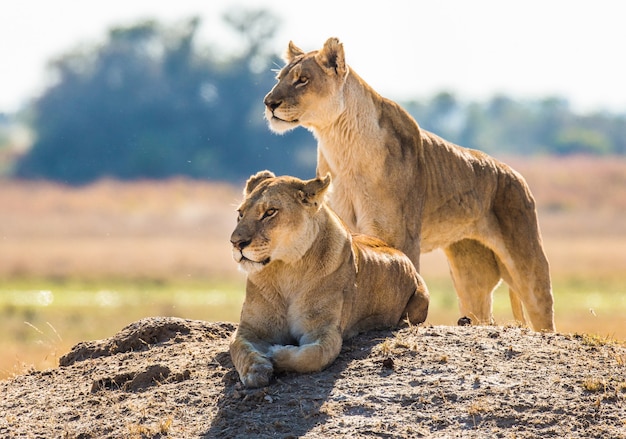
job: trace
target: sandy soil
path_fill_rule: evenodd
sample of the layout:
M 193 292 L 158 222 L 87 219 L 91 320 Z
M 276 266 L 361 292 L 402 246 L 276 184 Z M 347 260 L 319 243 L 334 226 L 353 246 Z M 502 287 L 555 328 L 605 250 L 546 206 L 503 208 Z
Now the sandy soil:
M 339 358 L 326 371 L 307 375 L 281 374 L 265 389 L 242 389 L 228 353 L 228 340 L 235 327 L 226 323 L 211 323 L 170 318 L 150 318 L 136 322 L 109 339 L 78 344 L 60 360 L 60 367 L 45 371 L 34 371 L 0 383 L 0 437 L 67 438 L 215 438 L 378 437 L 565 438 L 626 438 L 626 348 L 594 337 L 537 333 L 513 327 L 417 327 L 366 333 L 346 342 Z

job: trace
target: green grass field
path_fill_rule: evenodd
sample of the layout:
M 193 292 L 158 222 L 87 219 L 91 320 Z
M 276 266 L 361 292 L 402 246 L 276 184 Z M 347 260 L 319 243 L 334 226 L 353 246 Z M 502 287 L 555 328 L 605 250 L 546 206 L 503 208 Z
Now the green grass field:
M 142 281 L 82 281 L 24 280 L 4 284 L 0 296 L 0 327 L 3 333 L 0 343 L 0 348 L 3 353 L 0 363 L 0 379 L 33 368 L 39 369 L 57 366 L 58 358 L 80 341 L 99 339 L 109 337 L 127 325 L 141 318 L 151 316 L 172 316 L 213 321 L 237 321 L 244 295 L 243 285 L 182 282 L 175 283 Z

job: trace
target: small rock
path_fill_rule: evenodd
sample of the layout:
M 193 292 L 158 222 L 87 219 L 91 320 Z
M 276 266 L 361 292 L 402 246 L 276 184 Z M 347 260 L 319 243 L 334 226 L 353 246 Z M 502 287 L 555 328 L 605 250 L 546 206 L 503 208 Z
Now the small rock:
M 463 317 L 462 317 L 457 321 L 457 325 L 460 326 L 467 326 L 471 325 L 471 320 L 469 317 L 465 316 Z

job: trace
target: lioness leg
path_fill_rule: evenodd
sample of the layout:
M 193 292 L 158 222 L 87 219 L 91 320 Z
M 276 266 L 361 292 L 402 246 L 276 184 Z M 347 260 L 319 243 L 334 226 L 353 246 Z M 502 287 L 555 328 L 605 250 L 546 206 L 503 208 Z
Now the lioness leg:
M 553 316 L 553 299 L 549 271 L 549 265 L 540 243 L 536 242 L 530 245 L 528 240 L 524 245 L 516 245 L 515 241 L 523 238 L 517 238 L 516 233 L 508 239 L 513 243 L 511 247 L 516 251 L 509 253 L 505 250 L 500 258 L 507 272 L 507 282 L 510 286 L 511 302 L 515 318 L 521 321 L 520 317 L 516 314 L 516 300 L 518 308 L 517 313 L 523 316 L 519 302 L 521 300 L 528 318 L 534 330 L 539 331 L 543 330 L 550 331 L 555 331 Z
M 414 293 L 410 298 L 402 315 L 402 320 L 408 319 L 411 324 L 417 324 L 425 321 L 428 313 L 429 303 L 429 293 L 424 282 L 420 280 Z
M 465 239 L 448 246 L 444 250 L 448 260 L 452 277 L 458 297 L 461 314 L 470 318 L 474 324 L 491 324 L 492 313 L 492 293 L 501 278 L 496 257 L 492 251 L 477 241 L 469 239 Z
M 230 345 L 230 354 L 234 365 L 239 374 L 242 383 L 247 387 L 260 387 L 268 385 L 273 371 L 273 366 L 269 358 L 265 353 L 269 348 L 269 344 L 258 339 L 252 330 L 242 323 L 237 330 Z
M 510 285 L 509 288 L 509 296 L 513 315 L 515 320 L 525 326 L 526 322 L 523 309 L 522 303 L 518 294 Z
M 499 209 L 493 213 L 497 215 L 500 233 L 493 233 L 485 237 L 503 265 L 502 272 L 513 293 L 521 300 L 527 317 L 535 331 L 555 331 L 554 321 L 553 300 L 548 261 L 542 246 L 534 205 L 529 202 L 525 203 L 520 201 L 515 203 L 516 209 Z M 508 195 L 511 200 L 515 201 L 514 195 L 518 192 L 509 189 Z M 515 304 L 512 300 L 513 309 L 515 313 Z
M 509 295 L 511 307 L 514 319 L 521 325 L 526 325 L 526 319 L 524 314 L 523 305 L 520 298 L 519 294 L 514 290 L 513 283 L 511 276 L 510 276 L 506 267 L 498 257 L 499 269 L 502 278 L 506 282 L 509 287 Z
M 342 336 L 337 327 L 324 327 L 315 333 L 307 334 L 300 338 L 300 346 L 282 345 L 275 345 L 271 347 L 269 353 L 274 364 L 278 369 L 294 371 L 302 373 L 319 371 L 326 367 L 336 359 L 340 352 L 342 344 Z

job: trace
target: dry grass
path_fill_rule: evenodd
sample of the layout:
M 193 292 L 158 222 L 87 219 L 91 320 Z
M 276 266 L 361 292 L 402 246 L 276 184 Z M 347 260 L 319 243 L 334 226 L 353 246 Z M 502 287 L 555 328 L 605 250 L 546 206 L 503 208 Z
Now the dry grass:
M 605 391 L 606 389 L 606 385 L 602 379 L 594 378 L 585 378 L 582 382 L 582 387 L 587 391 L 592 392 L 596 392 Z
M 125 183 L 105 181 L 77 189 L 49 183 L 0 181 L 0 307 L 0 331 L 7 335 L 0 344 L 5 362 L 0 364 L 0 377 L 16 369 L 48 366 L 72 344 L 81 339 L 108 336 L 131 319 L 158 314 L 207 319 L 236 320 L 245 280 L 232 261 L 228 239 L 236 219 L 234 210 L 241 197 L 241 188 L 222 184 L 175 179 L 170 181 Z M 590 332 L 606 337 L 626 338 L 626 220 L 626 160 L 619 158 L 595 158 L 575 157 L 566 159 L 545 158 L 529 160 L 504 159 L 525 176 L 537 199 L 543 236 L 553 275 L 558 329 L 565 332 Z M 456 300 L 445 259 L 440 251 L 423 256 L 422 272 L 431 290 L 432 305 L 429 322 L 435 324 L 456 324 Z M 62 296 L 56 293 L 70 291 L 68 302 L 109 292 L 120 297 L 142 297 L 142 303 L 121 302 L 124 308 L 68 305 L 55 308 L 22 303 L 14 297 L 28 297 L 46 290 L 54 291 L 56 306 Z M 218 284 L 235 293 L 227 307 L 199 305 L 195 296 L 211 295 Z M 498 323 L 505 324 L 512 320 L 506 294 L 496 291 L 494 308 Z M 38 346 L 36 362 L 25 346 Z M 92 322 L 101 332 L 88 329 Z

